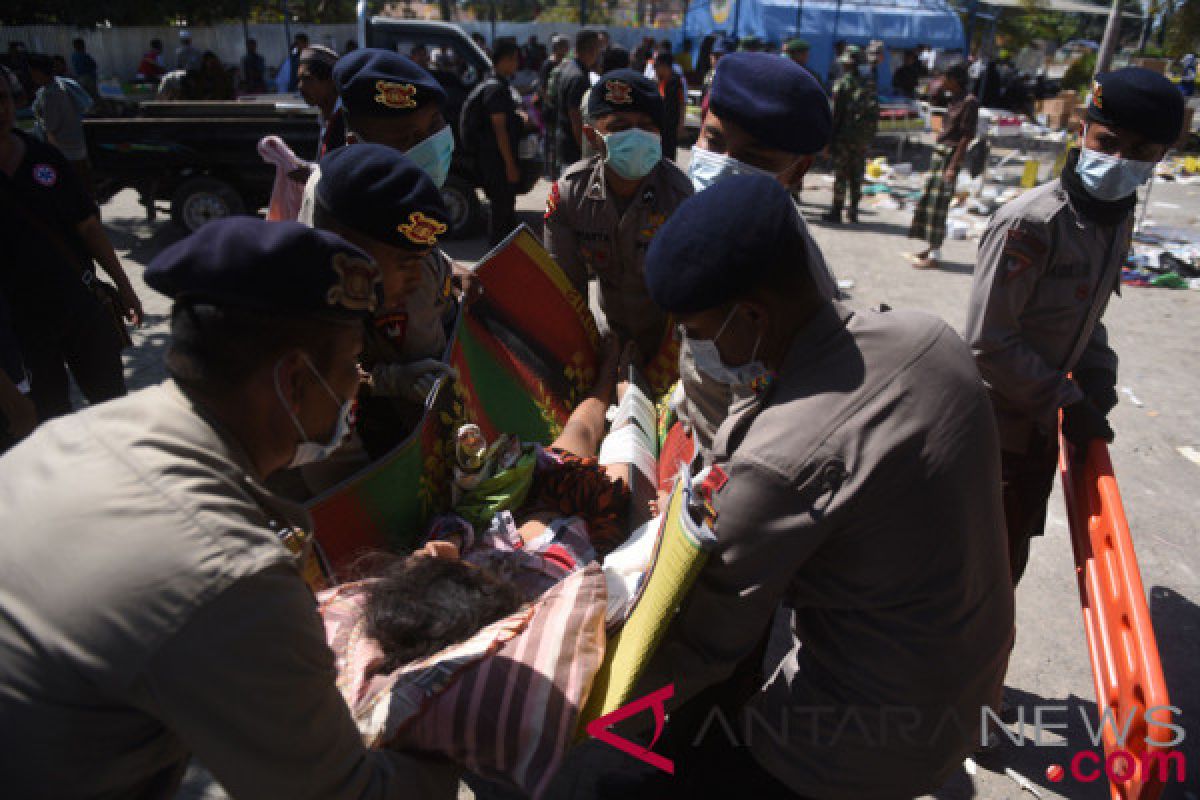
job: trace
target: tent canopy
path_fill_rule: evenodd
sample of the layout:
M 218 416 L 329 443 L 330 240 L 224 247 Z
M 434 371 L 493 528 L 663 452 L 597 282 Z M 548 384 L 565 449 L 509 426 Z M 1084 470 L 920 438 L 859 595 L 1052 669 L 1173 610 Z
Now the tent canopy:
M 872 39 L 880 39 L 892 51 L 926 45 L 943 50 L 965 50 L 963 27 L 957 12 L 939 0 L 877 0 L 873 3 L 793 0 L 698 0 L 689 4 L 684 23 L 683 37 L 697 43 L 707 35 L 719 33 L 740 38 L 752 36 L 777 44 L 799 35 L 811 44 L 809 66 L 818 77 L 827 74 L 832 58 L 834 42 L 841 40 L 864 46 Z

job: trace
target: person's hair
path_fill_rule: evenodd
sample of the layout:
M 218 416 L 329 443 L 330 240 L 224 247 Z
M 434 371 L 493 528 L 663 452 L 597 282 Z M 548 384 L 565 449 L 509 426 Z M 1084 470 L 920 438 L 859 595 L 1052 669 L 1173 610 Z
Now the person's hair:
M 214 52 L 210 50 L 207 50 L 202 53 L 201 60 L 202 63 L 215 62 L 219 65 L 221 63 Z
M 27 59 L 27 66 L 31 71 L 35 70 L 48 75 L 53 75 L 53 58 L 47 54 L 37 53 L 31 53 Z
M 486 569 L 455 559 L 416 556 L 392 558 L 369 585 L 365 616 L 367 634 L 379 644 L 385 659 L 384 672 L 436 653 L 453 644 L 463 642 L 485 627 L 515 612 L 523 603 L 516 583 L 502 579 Z
M 515 40 L 509 37 L 505 37 L 496 40 L 492 57 L 492 62 L 498 62 L 503 59 L 512 56 L 519 56 L 520 48 Z
M 165 358 L 167 372 L 180 385 L 208 394 L 238 389 L 258 370 L 276 360 L 290 349 L 300 348 L 309 355 L 318 371 L 328 372 L 335 356 L 331 332 L 343 323 L 293 315 L 287 316 L 248 309 L 185 301 L 173 304 L 170 321 L 171 339 Z
M 81 38 L 75 38 L 72 42 L 73 49 L 83 51 L 86 47 L 86 42 Z
M 663 39 L 660 43 L 660 49 L 661 49 L 667 52 L 671 52 L 673 48 L 672 42 L 667 39 Z
M 157 39 L 151 39 L 150 42 L 150 48 L 155 49 L 162 50 L 163 46 L 161 40 Z
M 257 46 L 257 41 L 255 38 L 251 37 L 246 39 L 246 44 L 249 45 L 253 44 L 253 45 Z
M 353 51 L 357 49 L 358 47 L 357 41 L 354 39 L 348 39 L 345 43 L 343 53 L 348 53 Z
M 631 65 L 630 52 L 625 48 L 618 45 L 609 48 L 605 51 L 602 59 L 600 73 L 605 74 L 614 70 L 627 68 Z
M 592 29 L 582 29 L 576 33 L 574 45 L 577 53 L 594 51 L 598 47 L 599 41 L 599 35 L 597 31 Z
M 955 81 L 960 87 L 966 89 L 968 82 L 968 71 L 965 65 L 959 63 L 947 67 L 944 72 L 944 77 Z
M 314 57 L 315 58 L 303 58 L 299 60 L 299 65 L 307 67 L 310 75 L 319 80 L 332 80 L 332 66 L 326 62 Z
M 300 32 L 295 35 L 295 40 L 302 40 L 306 43 L 310 41 L 309 37 L 305 32 Z
M 847 44 L 846 40 L 838 40 L 834 46 L 835 52 L 840 52 L 846 48 Z
M 664 66 L 673 68 L 673 60 L 670 53 L 666 52 L 661 52 L 655 56 L 654 61 L 655 66 Z

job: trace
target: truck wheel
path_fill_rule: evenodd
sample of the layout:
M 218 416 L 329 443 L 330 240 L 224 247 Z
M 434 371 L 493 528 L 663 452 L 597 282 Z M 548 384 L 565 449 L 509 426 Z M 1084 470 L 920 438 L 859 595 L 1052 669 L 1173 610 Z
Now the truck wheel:
M 441 194 L 450 216 L 447 237 L 454 239 L 468 238 L 479 227 L 481 216 L 481 206 L 474 187 L 468 182 L 456 176 L 450 176 L 441 190 Z
M 176 190 L 172 196 L 171 213 L 172 220 L 190 233 L 195 231 L 209 221 L 245 213 L 245 205 L 239 192 L 225 181 L 209 176 L 197 176 L 184 181 Z

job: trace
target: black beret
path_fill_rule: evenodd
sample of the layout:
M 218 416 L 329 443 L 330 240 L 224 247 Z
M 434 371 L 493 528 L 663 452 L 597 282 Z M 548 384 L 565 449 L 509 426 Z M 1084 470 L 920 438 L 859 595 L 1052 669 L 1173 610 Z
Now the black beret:
M 762 145 L 806 156 L 821 151 L 829 141 L 832 125 L 832 116 L 828 97 L 811 73 L 790 59 L 764 53 L 739 52 L 723 57 L 717 65 L 709 96 L 709 110 L 722 120 L 733 121 Z
M 361 48 L 341 57 L 333 68 L 333 77 L 343 104 L 351 115 L 371 117 L 405 115 L 431 103 L 442 104 L 446 101 L 445 91 L 429 72 L 408 58 L 393 51 L 375 48 Z
M 320 176 L 315 193 L 316 204 L 344 226 L 383 243 L 411 250 L 423 250 L 437 244 L 437 237 L 447 231 L 449 215 L 439 190 L 425 171 L 414 162 L 391 147 L 377 144 L 353 144 L 331 151 L 320 161 Z
M 734 175 L 685 200 L 657 232 L 646 254 L 645 277 L 651 299 L 667 313 L 695 313 L 713 308 L 742 295 L 755 286 L 782 258 L 796 259 L 798 269 L 805 258 L 805 235 L 797 210 L 789 192 L 775 179 L 761 175 Z
M 630 69 L 626 68 L 612 71 L 605 74 L 593 85 L 588 98 L 588 115 L 594 118 L 607 114 L 622 111 L 644 112 L 650 115 L 660 127 L 664 109 L 662 98 L 659 94 L 656 85 L 642 74 Z
M 269 313 L 337 319 L 356 319 L 367 315 L 375 308 L 375 287 L 380 277 L 377 268 L 365 253 L 333 233 L 316 230 L 295 222 L 269 222 L 246 215 L 215 220 L 162 251 L 148 266 L 143 277 L 149 286 L 177 301 L 188 300 L 259 310 Z
M 1093 85 L 1091 100 L 1087 109 L 1087 118 L 1102 124 L 1138 133 L 1155 143 L 1169 145 L 1177 141 L 1182 131 L 1185 104 L 1182 93 L 1171 81 L 1156 72 L 1138 67 L 1131 67 L 1099 75 Z

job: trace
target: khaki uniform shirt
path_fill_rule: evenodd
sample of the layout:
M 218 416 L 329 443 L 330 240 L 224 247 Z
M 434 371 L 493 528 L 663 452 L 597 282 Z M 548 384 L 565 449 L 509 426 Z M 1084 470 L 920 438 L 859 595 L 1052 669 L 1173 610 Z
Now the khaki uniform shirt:
M 588 296 L 587 281 L 591 275 L 599 280 L 600 306 L 610 328 L 622 338 L 635 340 L 644 356 L 651 359 L 661 348 L 667 325 L 667 314 L 659 309 L 649 295 L 645 284 L 644 263 L 647 249 L 659 227 L 693 191 L 689 178 L 673 163 L 663 158 L 642 181 L 623 215 L 607 189 L 603 159 L 595 155 L 568 168 L 550 189 L 545 216 L 544 241 L 546 248 L 585 300 Z
M 334 665 L 313 596 L 298 571 L 297 559 L 280 540 L 288 528 L 309 529 L 304 509 L 271 495 L 254 476 L 244 450 L 170 382 L 47 423 L 0 461 L 0 703 L 0 766 L 6 797 L 174 797 L 189 755 L 194 754 L 235 798 L 375 798 L 454 797 L 454 773 L 399 754 L 367 751 L 335 684 Z
M 681 345 L 679 367 L 683 398 L 676 409 L 678 415 L 691 432 L 699 452 L 706 454 L 710 451 L 717 431 L 734 401 L 736 391 L 747 395 L 749 389 L 727 386 L 698 371 L 690 348 L 685 340 Z M 819 295 L 824 298 L 832 300 L 839 295 L 836 280 L 828 266 L 819 247 L 808 233 L 805 225 L 807 249 L 806 255 Z M 804 219 L 798 205 L 797 212 Z
M 1082 393 L 1066 375 L 1075 368 L 1103 368 L 1116 372 L 1117 356 L 1107 345 L 1107 333 L 1101 319 L 1113 290 L 1119 291 L 1120 273 L 1130 247 L 1134 215 L 1116 225 L 1101 225 L 1084 217 L 1074 208 L 1058 179 L 1029 191 L 996 212 L 981 239 L 965 333 L 993 401 L 1003 450 L 1024 454 L 1034 429 L 1051 436 L 1057 428 L 1057 409 L 1082 399 Z
M 967 347 L 944 322 L 913 312 L 857 313 L 831 303 L 796 336 L 773 387 L 736 405 L 716 436 L 713 458 L 728 478 L 715 495 L 717 545 L 657 651 L 642 687 L 649 690 L 673 681 L 676 703 L 728 678 L 764 637 L 780 604 L 791 612 L 792 648 L 779 664 L 764 664 L 765 685 L 747 704 L 755 725 L 749 750 L 764 768 L 800 795 L 827 798 L 909 797 L 936 790 L 960 764 L 979 732 L 980 708 L 998 696 L 1012 640 L 1013 604 L 1000 493 L 999 452 L 991 408 Z

